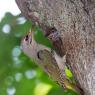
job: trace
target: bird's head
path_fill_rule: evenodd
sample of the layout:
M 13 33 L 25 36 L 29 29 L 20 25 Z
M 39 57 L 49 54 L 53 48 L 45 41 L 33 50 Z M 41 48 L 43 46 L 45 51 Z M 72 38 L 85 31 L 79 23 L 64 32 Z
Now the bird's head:
M 30 30 L 32 29 L 30 29 L 27 35 L 24 37 L 23 38 L 21 42 L 22 47 L 24 47 L 25 45 L 25 47 L 36 44 L 35 40 L 34 39 L 34 35 L 33 31 Z
M 22 49 L 25 54 L 35 61 L 39 61 L 41 58 L 39 58 L 43 56 L 44 57 L 44 56 L 42 55 L 42 51 L 41 54 L 38 53 L 41 51 L 47 50 L 45 51 L 52 52 L 50 51 L 52 50 L 47 47 L 43 45 L 36 42 L 34 38 L 34 32 L 30 30 L 28 34 L 22 39 L 21 44 Z M 43 59 L 43 58 L 42 58 L 42 59 Z
M 23 38 L 21 42 L 21 46 L 24 53 L 30 57 L 32 58 L 36 56 L 37 50 L 37 43 L 34 38 L 34 33 L 35 32 L 31 31 L 31 28 L 30 30 L 26 36 L 24 37 Z

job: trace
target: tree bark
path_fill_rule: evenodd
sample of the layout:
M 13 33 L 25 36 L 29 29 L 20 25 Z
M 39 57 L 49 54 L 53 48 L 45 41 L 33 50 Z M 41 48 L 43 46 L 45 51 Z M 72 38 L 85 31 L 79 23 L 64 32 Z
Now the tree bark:
M 25 17 L 33 22 L 35 23 L 33 24 L 40 26 L 40 27 L 45 35 L 46 36 L 51 28 L 52 27 L 56 28 L 56 30 L 61 34 L 62 46 L 61 43 L 59 48 L 58 46 L 57 49 L 60 49 L 60 53 L 61 51 L 63 55 L 66 54 L 67 54 L 67 65 L 68 63 L 71 67 L 74 74 L 74 75 L 80 84 L 85 93 L 85 95 L 95 95 L 95 0 L 16 0 L 16 2 L 22 13 Z M 55 40 L 51 40 L 52 42 Z M 61 42 L 57 42 L 59 43 Z M 55 46 L 56 48 L 56 45 Z

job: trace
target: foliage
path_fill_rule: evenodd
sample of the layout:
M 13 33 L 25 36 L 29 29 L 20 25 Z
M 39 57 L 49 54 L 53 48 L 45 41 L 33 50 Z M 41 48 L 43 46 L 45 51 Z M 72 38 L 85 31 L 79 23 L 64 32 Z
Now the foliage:
M 21 51 L 21 48 L 20 43 L 23 36 L 26 35 L 27 31 L 29 31 L 29 28 L 33 27 L 32 23 L 28 21 L 24 20 L 26 19 L 20 15 L 16 16 L 11 15 L 13 14 L 7 13 L 6 14 L 2 20 L 0 24 L 0 60 L 0 95 L 77 95 L 77 94 L 71 91 L 68 91 L 64 92 L 62 88 L 61 88 L 54 82 L 33 62 Z M 35 27 L 35 36 L 36 40 L 40 43 L 48 46 L 51 47 L 51 43 L 45 38 L 43 36 L 40 29 L 37 27 Z

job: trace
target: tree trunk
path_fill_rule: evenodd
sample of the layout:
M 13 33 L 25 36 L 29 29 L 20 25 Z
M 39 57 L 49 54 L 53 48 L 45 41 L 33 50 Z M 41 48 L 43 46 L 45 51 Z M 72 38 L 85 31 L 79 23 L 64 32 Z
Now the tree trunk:
M 60 49 L 61 55 L 67 54 L 67 65 L 68 63 L 71 67 L 74 74 L 74 75 L 80 84 L 85 93 L 85 95 L 95 95 L 95 0 L 16 0 L 16 2 L 18 5 L 22 13 L 27 18 L 33 22 L 41 28 L 42 28 L 44 34 L 47 35 L 49 31 L 50 28 L 53 27 L 61 34 L 62 45 L 61 45 L 56 49 Z M 58 46 L 60 42 L 59 42 L 55 44 L 58 44 Z M 55 40 L 51 40 L 52 42 Z

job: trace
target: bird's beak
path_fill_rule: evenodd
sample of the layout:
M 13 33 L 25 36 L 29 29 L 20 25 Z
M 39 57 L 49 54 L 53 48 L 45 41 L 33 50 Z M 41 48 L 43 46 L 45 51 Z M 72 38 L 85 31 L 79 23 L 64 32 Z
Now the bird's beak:
M 33 36 L 32 31 L 30 28 L 28 35 L 30 37 L 32 37 Z
M 27 35 L 28 36 L 28 40 L 29 44 L 31 44 L 33 40 L 33 32 L 30 30 L 32 29 L 30 29 Z
M 31 44 L 35 43 L 34 34 L 34 30 L 33 32 L 30 28 L 28 35 L 30 44 Z

